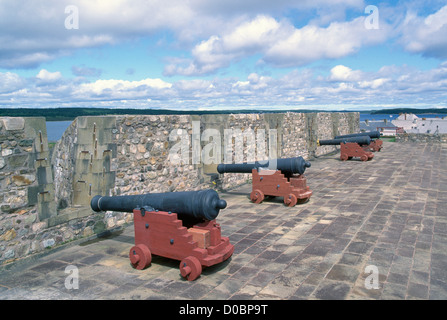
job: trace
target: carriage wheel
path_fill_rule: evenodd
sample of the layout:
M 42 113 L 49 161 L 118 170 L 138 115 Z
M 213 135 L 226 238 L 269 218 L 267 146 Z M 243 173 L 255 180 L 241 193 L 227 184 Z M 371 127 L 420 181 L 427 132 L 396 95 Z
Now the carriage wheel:
M 366 161 L 370 158 L 366 155 L 362 155 L 360 158 L 361 161 Z
M 340 159 L 343 161 L 344 161 L 348 160 L 349 156 L 348 158 L 347 154 L 343 153 L 340 155 Z
M 180 271 L 181 275 L 189 281 L 192 281 L 198 278 L 202 272 L 202 267 L 200 262 L 196 257 L 192 256 L 189 256 L 185 258 L 180 262 Z
M 141 270 L 149 266 L 151 262 L 152 258 L 151 253 L 149 249 L 146 245 L 142 244 L 137 244 L 139 245 L 134 246 L 130 249 L 129 256 L 131 263 L 133 267 L 139 270 Z
M 288 207 L 292 207 L 296 205 L 297 203 L 297 198 L 294 194 L 290 194 L 284 197 L 284 201 L 285 205 L 290 206 Z
M 252 202 L 260 204 L 264 199 L 265 197 L 263 192 L 258 189 L 255 190 L 250 193 L 250 198 Z

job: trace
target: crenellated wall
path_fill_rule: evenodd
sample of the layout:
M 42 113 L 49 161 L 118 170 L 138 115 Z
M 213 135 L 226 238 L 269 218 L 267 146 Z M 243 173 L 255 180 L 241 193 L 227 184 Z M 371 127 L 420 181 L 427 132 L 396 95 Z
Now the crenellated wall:
M 250 174 L 217 175 L 216 167 L 218 163 L 302 156 L 307 159 L 334 151 L 336 147 L 332 146 L 317 147 L 317 139 L 329 139 L 336 135 L 357 132 L 359 128 L 359 113 L 307 113 L 287 112 L 285 113 L 176 115 L 140 115 L 89 117 L 77 117 L 55 146 L 50 158 L 44 118 L 0 118 L 0 261 L 4 264 L 68 241 L 96 234 L 132 222 L 132 214 L 115 212 L 95 213 L 89 207 L 90 199 L 96 195 L 117 195 L 196 190 L 210 188 L 221 190 L 233 188 L 250 180 Z

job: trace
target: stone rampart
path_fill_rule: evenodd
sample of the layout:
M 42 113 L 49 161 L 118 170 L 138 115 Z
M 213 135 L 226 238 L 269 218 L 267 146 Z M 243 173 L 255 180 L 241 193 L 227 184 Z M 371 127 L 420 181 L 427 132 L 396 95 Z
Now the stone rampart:
M 403 142 L 424 143 L 447 143 L 447 134 L 437 134 L 417 133 L 404 133 L 400 134 L 396 134 L 396 142 Z
M 359 131 L 359 113 L 286 113 L 178 115 L 138 115 L 91 117 L 77 117 L 55 145 L 50 159 L 44 118 L 0 118 L 0 260 L 3 264 L 79 238 L 91 236 L 132 222 L 132 213 L 120 213 L 116 212 L 96 213 L 89 208 L 90 199 L 96 195 L 124 195 L 154 192 L 169 192 L 205 189 L 227 190 L 251 180 L 251 174 L 217 174 L 216 167 L 218 163 L 224 163 L 302 156 L 307 159 L 337 150 L 334 146 L 317 147 L 317 139 L 330 139 L 337 135 L 346 134 Z

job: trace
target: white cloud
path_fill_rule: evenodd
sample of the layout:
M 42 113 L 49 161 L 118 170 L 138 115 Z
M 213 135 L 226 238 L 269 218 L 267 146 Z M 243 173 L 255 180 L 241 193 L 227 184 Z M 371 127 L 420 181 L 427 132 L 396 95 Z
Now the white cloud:
M 251 13 L 255 15 L 269 12 L 280 13 L 287 9 L 294 9 L 307 10 L 317 8 L 332 8 L 336 7 L 351 8 L 364 8 L 365 6 L 363 0 L 302 0 L 298 1 L 294 0 L 278 0 L 274 1 L 268 0 L 243 0 L 245 1 L 235 0 L 218 1 L 208 0 L 194 0 L 190 1 L 193 8 L 198 12 L 209 15 L 225 15 L 227 16 L 232 14 Z
M 62 75 L 59 71 L 55 72 L 50 72 L 42 68 L 36 76 L 36 78 L 46 82 L 49 82 L 58 80 L 62 78 Z
M 87 98 L 91 97 L 102 96 L 106 99 L 136 99 L 148 96 L 159 90 L 168 89 L 172 87 L 172 84 L 166 82 L 160 79 L 152 79 L 148 78 L 138 81 L 131 81 L 110 79 L 108 80 L 100 80 L 90 83 L 83 83 L 74 89 L 74 95 L 78 95 Z
M 180 80 L 174 83 L 175 90 L 176 89 L 180 91 L 187 92 L 189 92 L 199 90 L 209 90 L 214 88 L 214 86 L 212 82 L 208 80 L 198 79 L 192 79 L 190 80 Z
M 354 81 L 359 80 L 362 76 L 362 72 L 358 70 L 354 71 L 350 68 L 343 65 L 337 65 L 330 70 L 331 74 L 330 75 L 330 80 L 339 81 Z
M 50 61 L 58 57 L 55 54 L 46 52 L 29 52 L 25 51 L 23 52 L 19 49 L 15 49 L 7 50 L 7 52 L 2 54 L 2 47 L 0 49 L 0 56 L 3 55 L 4 59 L 0 59 L 0 68 L 12 69 L 17 68 L 31 68 L 35 67 L 44 62 Z M 5 43 L 0 39 L 0 43 Z
M 274 18 L 261 15 L 250 21 L 242 23 L 229 33 L 221 35 L 214 35 L 198 44 L 192 49 L 193 61 L 188 61 L 187 66 L 177 66 L 173 64 L 168 65 L 164 70 L 167 75 L 179 74 L 186 75 L 197 75 L 211 73 L 221 68 L 226 67 L 232 62 L 243 57 L 263 50 L 264 46 L 272 42 L 276 32 L 280 25 Z
M 184 0 L 171 0 L 169 5 L 160 0 L 147 1 L 139 0 L 102 1 L 98 0 L 73 0 L 68 3 L 57 0 L 48 0 L 43 3 L 30 0 L 23 0 L 19 1 L 0 1 L 0 68 L 33 68 L 42 63 L 70 53 L 79 48 L 89 48 L 126 41 L 133 38 L 151 34 L 155 31 L 163 29 L 178 30 L 188 25 L 193 19 L 194 12 Z M 64 10 L 68 4 L 77 6 L 79 15 L 79 29 L 66 29 L 65 20 L 70 16 Z
M 275 77 L 253 72 L 244 78 L 216 78 L 212 80 L 198 79 L 185 79 L 172 82 L 150 78 L 133 81 L 115 79 L 91 81 L 81 78 L 72 79 L 60 77 L 58 72 L 41 71 L 41 76 L 45 79 L 57 79 L 57 81 L 46 81 L 45 85 L 41 85 L 42 80 L 36 77 L 23 78 L 13 73 L 0 73 L 0 105 L 8 107 L 48 107 L 53 106 L 118 107 L 145 108 L 149 107 L 186 109 L 209 108 L 264 108 L 270 110 L 279 106 L 294 108 L 305 106 L 323 109 L 329 106 L 343 108 L 348 105 L 355 107 L 378 105 L 423 103 L 439 105 L 439 101 L 447 101 L 447 61 L 430 70 L 424 70 L 402 66 L 385 66 L 375 72 L 367 72 L 350 68 L 344 65 L 336 65 L 328 70 L 328 75 L 323 77 L 317 71 L 310 68 L 295 70 L 281 76 Z
M 320 27 L 313 25 L 308 25 L 299 29 L 289 30 L 281 34 L 266 52 L 264 60 L 278 66 L 298 66 L 322 59 L 334 59 L 348 56 L 356 52 L 361 48 L 365 46 L 382 43 L 387 39 L 389 32 L 388 28 L 383 22 L 380 30 L 369 30 L 364 27 L 364 17 L 360 17 L 351 21 L 345 22 L 333 22 L 327 27 Z
M 310 13 L 316 8 L 327 8 L 327 12 L 333 8 L 338 11 L 348 8 L 362 9 L 363 0 L 338 1 L 320 0 L 309 1 L 281 0 L 273 2 L 269 0 L 225 1 L 195 0 L 188 1 L 180 0 L 170 0 L 169 4 L 162 0 L 116 0 L 112 1 L 90 0 L 73 0 L 68 3 L 77 7 L 79 16 L 79 29 L 65 29 L 65 21 L 70 15 L 64 11 L 67 3 L 57 0 L 48 0 L 43 3 L 31 0 L 0 1 L 0 68 L 31 68 L 38 67 L 40 63 L 49 61 L 58 57 L 69 54 L 79 48 L 88 48 L 118 43 L 145 36 L 150 36 L 159 31 L 171 31 L 178 42 L 198 43 L 220 33 L 227 35 L 228 39 L 224 53 L 227 57 L 228 50 L 237 53 L 242 44 L 237 42 L 256 40 L 259 34 L 254 28 L 263 26 L 253 24 L 250 31 L 250 23 L 256 22 L 255 17 L 260 16 L 270 17 L 280 15 L 289 10 L 297 10 Z M 237 33 L 230 34 L 238 27 L 244 26 L 249 29 L 242 30 L 241 39 Z M 207 69 L 206 65 L 196 65 L 199 73 Z M 245 44 L 243 50 L 248 48 Z M 227 61 L 222 61 L 224 66 Z
M 243 23 L 230 33 L 223 37 L 222 42 L 223 49 L 230 52 L 235 51 L 237 52 L 242 50 L 247 51 L 256 51 L 263 47 L 265 41 L 272 42 L 277 30 L 280 28 L 280 23 L 271 17 L 263 15 L 260 15 L 251 21 Z
M 24 82 L 22 78 L 18 75 L 14 73 L 9 72 L 3 73 L 0 72 L 0 94 L 3 94 L 12 92 L 17 90 L 21 88 L 20 87 L 24 85 Z
M 380 30 L 369 30 L 364 27 L 364 17 L 360 17 L 348 22 L 335 22 L 326 27 L 319 27 L 311 24 L 301 28 L 296 28 L 286 20 L 278 21 L 270 16 L 260 15 L 249 21 L 242 23 L 229 32 L 218 35 L 214 35 L 196 45 L 192 50 L 193 59 L 186 63 L 179 64 L 171 63 L 165 69 L 165 75 L 181 74 L 189 76 L 213 73 L 220 69 L 228 66 L 233 62 L 255 54 L 261 54 L 263 61 L 278 67 L 289 67 L 300 66 L 321 59 L 332 59 L 344 57 L 356 52 L 364 46 L 381 43 L 387 39 L 389 32 L 389 27 L 383 22 Z
M 371 81 L 367 81 L 367 80 L 359 82 L 359 87 L 362 88 L 367 88 L 376 89 L 383 85 L 384 84 L 390 80 L 388 79 L 383 78 L 379 78 Z
M 179 74 L 192 76 L 212 73 L 246 57 L 257 55 L 269 65 L 280 67 L 302 66 L 320 59 L 335 59 L 352 55 L 366 46 L 379 44 L 395 36 L 406 50 L 443 59 L 447 58 L 447 5 L 427 17 L 409 13 L 405 20 L 394 19 L 396 25 L 392 27 L 385 21 L 393 21 L 393 11 L 402 10 L 403 5 L 390 8 L 387 4 L 380 4 L 380 30 L 367 30 L 364 25 L 366 1 L 360 0 L 338 1 L 322 0 L 277 0 L 216 1 L 206 0 L 170 0 L 169 5 L 163 0 L 116 0 L 112 1 L 90 0 L 74 0 L 69 3 L 79 8 L 79 30 L 67 30 L 64 25 L 67 14 L 64 9 L 67 4 L 58 0 L 47 0 L 44 4 L 30 0 L 0 1 L 0 68 L 33 68 L 59 57 L 72 54 L 74 50 L 120 43 L 140 37 L 152 36 L 159 31 L 168 31 L 174 39 L 175 44 L 182 48 L 190 48 L 192 58 L 186 62 L 169 62 L 165 68 L 165 75 Z M 294 14 L 302 18 L 307 25 L 295 27 Z M 346 21 L 347 10 L 359 13 L 357 18 Z
M 409 12 L 406 17 L 401 28 L 402 28 L 402 36 L 401 41 L 407 51 L 417 53 L 421 53 L 426 56 L 439 58 L 443 59 L 447 59 L 447 5 L 425 18 L 416 15 L 414 12 Z

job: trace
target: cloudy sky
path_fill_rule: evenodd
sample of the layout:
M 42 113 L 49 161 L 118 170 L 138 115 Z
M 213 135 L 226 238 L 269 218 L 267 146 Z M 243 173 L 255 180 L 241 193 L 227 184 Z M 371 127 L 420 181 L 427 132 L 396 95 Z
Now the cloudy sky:
M 203 109 L 246 108 L 263 110 L 287 109 L 367 110 L 396 107 L 447 107 L 447 1 L 430 1 L 291 0 L 74 0 L 0 0 L 0 108 L 77 107 Z

